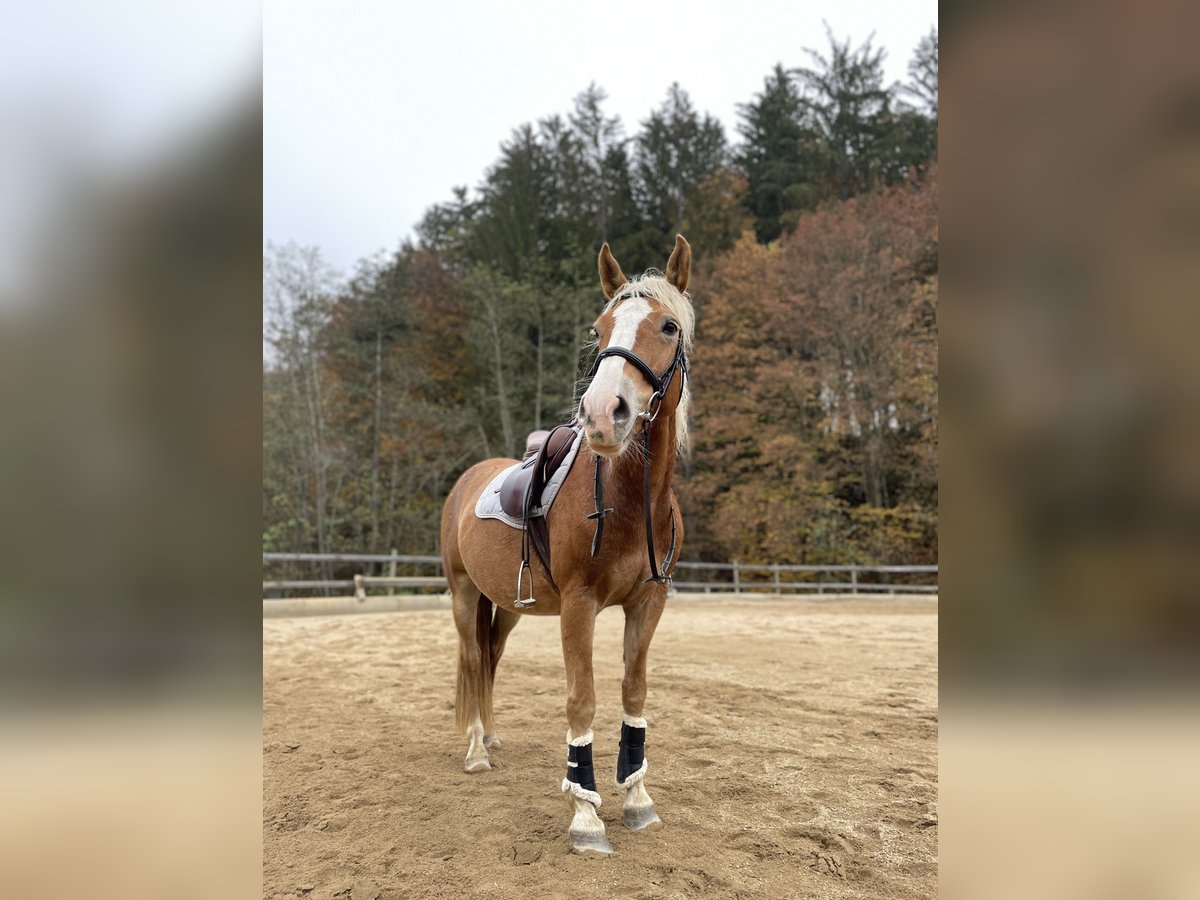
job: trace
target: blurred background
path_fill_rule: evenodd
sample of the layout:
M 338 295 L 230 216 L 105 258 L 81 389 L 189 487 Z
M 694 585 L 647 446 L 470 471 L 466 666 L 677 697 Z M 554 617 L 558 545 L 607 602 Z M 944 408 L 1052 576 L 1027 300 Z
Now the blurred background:
M 200 6 L 128 2 L 100 5 L 54 1 L 6 9 L 0 83 L 0 789 L 7 811 L 0 828 L 0 863 L 6 895 L 29 897 L 254 896 L 260 888 L 260 644 L 258 611 L 238 596 L 256 576 L 260 414 L 258 313 L 261 173 L 261 18 L 257 6 L 223 0 Z
M 940 316 L 942 405 L 941 586 L 948 607 L 941 623 L 943 888 L 947 896 L 1026 897 L 1186 897 L 1200 890 L 1190 812 L 1200 800 L 1196 769 L 1200 603 L 1200 359 L 1192 348 L 1200 305 L 1200 60 L 1188 40 L 1200 24 L 1196 4 L 1103 2 L 976 6 L 947 14 L 942 142 L 942 247 L 947 301 Z

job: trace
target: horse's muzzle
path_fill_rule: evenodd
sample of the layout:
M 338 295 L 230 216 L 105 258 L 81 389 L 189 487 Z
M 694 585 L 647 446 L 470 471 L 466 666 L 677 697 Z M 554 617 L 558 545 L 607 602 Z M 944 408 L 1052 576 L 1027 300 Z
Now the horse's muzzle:
M 614 441 L 602 432 L 589 428 L 585 422 L 581 420 L 580 424 L 583 429 L 585 439 L 588 445 L 597 455 L 611 459 L 619 457 L 628 447 L 631 429 L 625 428 L 619 439 Z
M 632 417 L 629 403 L 619 394 L 596 398 L 590 392 L 581 399 L 578 421 L 590 448 L 599 455 L 612 458 L 620 455 L 626 447 L 632 430 Z

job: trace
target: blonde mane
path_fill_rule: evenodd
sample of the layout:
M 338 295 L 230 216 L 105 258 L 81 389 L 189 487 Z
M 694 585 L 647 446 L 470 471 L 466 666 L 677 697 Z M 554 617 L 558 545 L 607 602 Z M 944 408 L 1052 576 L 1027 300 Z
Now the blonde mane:
M 603 310 L 607 312 L 617 304 L 633 295 L 642 294 L 658 302 L 679 324 L 685 353 L 691 353 L 695 322 L 694 311 L 690 296 L 685 292 L 681 292 L 656 270 L 650 269 L 643 274 L 630 279 L 617 292 Z M 687 455 L 689 448 L 688 416 L 690 399 L 690 386 L 688 379 L 684 377 L 682 393 L 676 414 L 676 453 Z

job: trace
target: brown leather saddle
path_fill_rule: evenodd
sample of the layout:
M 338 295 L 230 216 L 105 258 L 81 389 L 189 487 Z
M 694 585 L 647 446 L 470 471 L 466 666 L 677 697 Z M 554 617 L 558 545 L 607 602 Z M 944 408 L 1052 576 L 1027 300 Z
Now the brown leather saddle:
M 551 575 L 548 524 L 545 515 L 531 515 L 542 506 L 542 495 L 547 483 L 563 464 L 579 434 L 574 425 L 560 425 L 549 432 L 541 442 L 537 444 L 538 432 L 533 433 L 527 445 L 525 461 L 502 481 L 499 493 L 501 506 L 506 514 L 521 521 L 551 584 L 555 584 Z

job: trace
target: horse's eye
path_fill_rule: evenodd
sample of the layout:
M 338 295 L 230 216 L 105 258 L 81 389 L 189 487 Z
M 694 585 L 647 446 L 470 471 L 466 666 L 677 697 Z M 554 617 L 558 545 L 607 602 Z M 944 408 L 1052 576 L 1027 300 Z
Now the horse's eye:
M 678 331 L 678 326 L 674 321 L 668 320 L 663 325 L 662 329 L 665 334 L 671 336 L 675 335 Z

